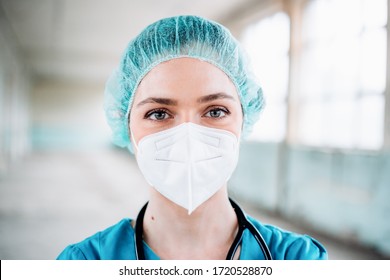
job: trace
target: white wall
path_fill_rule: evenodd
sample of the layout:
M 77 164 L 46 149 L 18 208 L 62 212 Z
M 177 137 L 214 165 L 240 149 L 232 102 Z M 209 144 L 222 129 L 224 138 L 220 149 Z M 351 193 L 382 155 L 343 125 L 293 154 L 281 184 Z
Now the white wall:
M 105 119 L 103 107 L 104 89 L 104 85 L 98 84 L 70 84 L 63 82 L 38 82 L 33 89 L 31 101 L 32 121 L 31 137 L 32 137 L 33 148 L 38 149 L 85 149 L 98 148 L 106 145 L 110 145 L 110 131 Z
M 24 156 L 30 150 L 30 144 L 28 135 L 29 131 L 29 107 L 28 107 L 30 88 L 30 74 L 27 66 L 24 62 L 15 39 L 4 18 L 0 15 L 0 174 L 4 174 L 12 163 Z

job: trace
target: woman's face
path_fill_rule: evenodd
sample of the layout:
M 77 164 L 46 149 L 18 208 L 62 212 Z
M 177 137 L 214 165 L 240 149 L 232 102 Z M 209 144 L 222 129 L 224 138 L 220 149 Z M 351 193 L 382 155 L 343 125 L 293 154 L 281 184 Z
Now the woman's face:
M 136 144 L 145 136 L 171 128 L 186 122 L 191 122 L 200 125 L 229 131 L 240 137 L 243 119 L 240 101 L 235 86 L 225 73 L 210 63 L 191 58 L 178 58 L 159 64 L 146 75 L 136 91 L 130 115 L 130 126 Z

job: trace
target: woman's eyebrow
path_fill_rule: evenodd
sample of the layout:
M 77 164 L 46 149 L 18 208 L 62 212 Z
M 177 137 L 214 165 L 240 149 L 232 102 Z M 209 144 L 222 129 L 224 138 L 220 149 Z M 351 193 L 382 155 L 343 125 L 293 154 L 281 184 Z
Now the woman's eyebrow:
M 220 99 L 230 99 L 234 100 L 234 98 L 232 96 L 225 93 L 216 93 L 214 94 L 206 95 L 199 98 L 197 100 L 198 103 L 205 103 Z
M 178 104 L 179 103 L 175 100 L 167 98 L 150 97 L 143 100 L 137 104 L 137 107 L 150 103 L 158 103 L 158 104 L 174 106 Z

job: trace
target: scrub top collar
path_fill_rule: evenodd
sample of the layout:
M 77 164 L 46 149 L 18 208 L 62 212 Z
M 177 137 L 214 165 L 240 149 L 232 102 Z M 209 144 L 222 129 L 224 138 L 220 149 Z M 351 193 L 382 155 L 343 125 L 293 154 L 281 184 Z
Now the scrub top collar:
M 253 250 L 254 245 L 255 246 L 259 247 L 258 246 L 257 242 L 249 231 L 250 230 L 246 229 L 243 234 L 243 238 L 241 243 L 240 254 L 239 259 L 242 260 L 265 259 L 260 249 L 258 250 Z M 160 260 L 160 258 L 149 246 L 144 240 L 143 242 L 146 260 Z M 134 229 L 131 225 L 131 223 L 129 223 L 131 228 L 132 234 L 134 234 Z

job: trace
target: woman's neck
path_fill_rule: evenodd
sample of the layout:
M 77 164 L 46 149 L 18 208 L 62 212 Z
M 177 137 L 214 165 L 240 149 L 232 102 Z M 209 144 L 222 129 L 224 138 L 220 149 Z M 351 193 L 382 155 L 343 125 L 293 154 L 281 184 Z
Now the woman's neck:
M 189 215 L 187 210 L 177 205 L 164 197 L 152 188 L 150 200 L 144 218 L 144 240 L 161 259 L 225 259 L 228 251 L 234 239 L 237 232 L 238 226 L 236 215 L 228 199 L 226 187 L 224 187 Z

